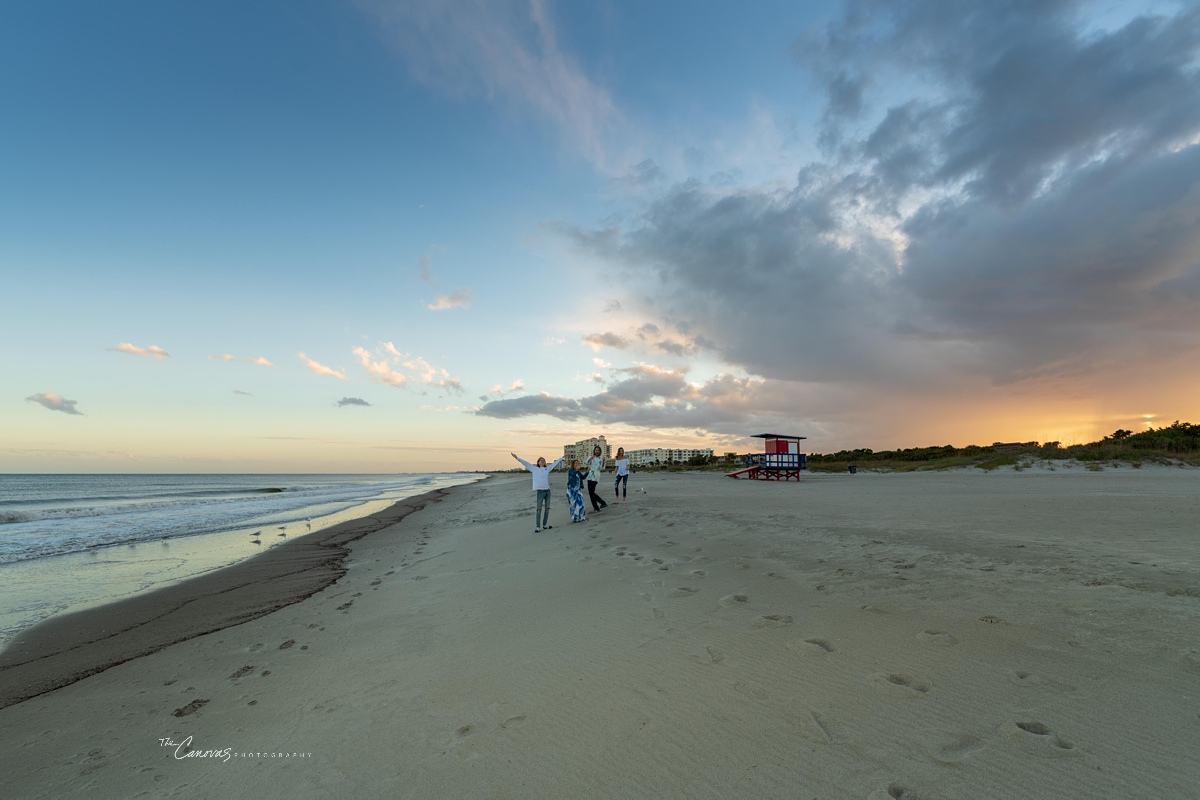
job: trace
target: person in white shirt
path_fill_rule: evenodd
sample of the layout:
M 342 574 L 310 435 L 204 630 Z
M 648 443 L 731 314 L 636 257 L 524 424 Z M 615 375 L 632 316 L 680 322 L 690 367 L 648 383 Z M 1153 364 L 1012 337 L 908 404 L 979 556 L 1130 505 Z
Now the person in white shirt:
M 564 461 L 561 456 L 548 466 L 544 457 L 538 457 L 536 465 L 531 464 L 513 453 L 509 453 L 517 460 L 532 474 L 533 489 L 536 494 L 535 523 L 535 533 L 552 527 L 548 522 L 550 502 L 549 473 Z
M 627 485 L 630 472 L 629 465 L 629 459 L 625 455 L 623 447 L 618 449 L 614 462 L 616 469 L 615 490 L 616 498 L 615 502 L 619 503 L 623 502 L 627 503 Z

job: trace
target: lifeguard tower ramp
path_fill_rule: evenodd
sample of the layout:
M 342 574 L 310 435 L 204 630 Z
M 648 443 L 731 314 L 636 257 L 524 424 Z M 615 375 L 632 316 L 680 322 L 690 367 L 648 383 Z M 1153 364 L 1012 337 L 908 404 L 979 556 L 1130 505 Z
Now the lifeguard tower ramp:
M 801 471 L 807 469 L 807 459 L 805 453 L 800 452 L 799 442 L 807 437 L 767 433 L 753 435 L 753 438 L 761 438 L 765 440 L 764 447 L 765 452 L 760 454 L 748 454 L 744 456 L 744 468 L 727 474 L 727 477 L 763 480 L 800 480 Z

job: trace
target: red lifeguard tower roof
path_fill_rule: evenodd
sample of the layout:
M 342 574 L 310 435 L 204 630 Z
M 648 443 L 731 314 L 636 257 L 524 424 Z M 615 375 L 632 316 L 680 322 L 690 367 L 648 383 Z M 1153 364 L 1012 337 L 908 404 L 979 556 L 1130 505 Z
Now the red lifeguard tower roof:
M 755 434 L 750 438 L 779 439 L 796 441 L 808 438 L 807 437 L 786 435 L 770 433 Z

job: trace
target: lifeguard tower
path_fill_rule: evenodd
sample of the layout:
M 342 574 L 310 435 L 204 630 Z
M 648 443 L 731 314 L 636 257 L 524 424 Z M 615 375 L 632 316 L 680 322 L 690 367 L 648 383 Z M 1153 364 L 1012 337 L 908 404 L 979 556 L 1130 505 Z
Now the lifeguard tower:
M 799 451 L 799 442 L 807 437 L 766 433 L 755 435 L 751 438 L 761 438 L 765 440 L 765 452 L 761 454 L 748 454 L 744 456 L 744 468 L 726 475 L 735 479 L 743 477 L 761 480 L 793 480 L 800 481 L 800 472 L 808 467 L 806 454 Z

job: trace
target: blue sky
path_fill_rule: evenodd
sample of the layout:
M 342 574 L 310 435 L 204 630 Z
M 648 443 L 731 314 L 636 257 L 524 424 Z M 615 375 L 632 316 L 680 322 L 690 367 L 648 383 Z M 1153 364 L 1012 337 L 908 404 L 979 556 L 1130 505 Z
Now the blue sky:
M 599 432 L 628 448 L 672 443 L 745 451 L 761 429 L 809 435 L 813 451 L 1024 439 L 1086 441 L 1118 428 L 1196 418 L 1200 342 L 1200 87 L 1197 79 L 1200 15 L 1185 3 L 1019 2 L 627 3 L 314 1 L 253 3 L 17 2 L 1 8 L 0 261 L 6 288 L 0 331 L 0 471 L 409 471 L 509 466 L 511 449 L 529 458 Z

